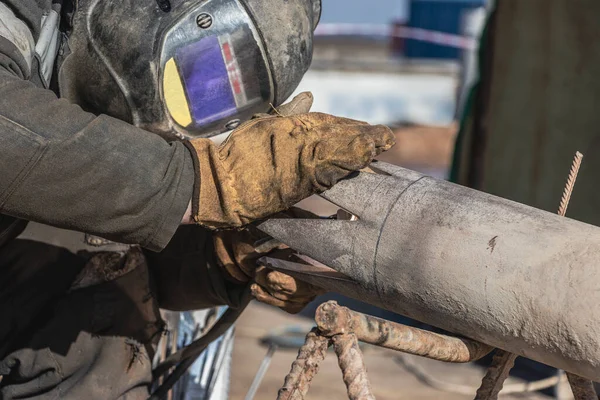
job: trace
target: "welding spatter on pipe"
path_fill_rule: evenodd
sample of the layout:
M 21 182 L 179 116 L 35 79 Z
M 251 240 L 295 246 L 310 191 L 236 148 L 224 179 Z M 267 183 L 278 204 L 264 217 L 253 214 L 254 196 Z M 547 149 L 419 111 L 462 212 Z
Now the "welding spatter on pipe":
M 260 225 L 260 229 L 293 248 L 351 278 L 355 282 L 303 274 L 304 278 L 323 287 L 473 339 L 597 381 L 600 377 L 600 290 L 600 228 L 447 182 L 434 179 L 409 170 L 379 162 L 371 166 L 383 174 L 363 174 L 341 182 L 322 196 L 356 216 L 358 220 L 269 220 Z

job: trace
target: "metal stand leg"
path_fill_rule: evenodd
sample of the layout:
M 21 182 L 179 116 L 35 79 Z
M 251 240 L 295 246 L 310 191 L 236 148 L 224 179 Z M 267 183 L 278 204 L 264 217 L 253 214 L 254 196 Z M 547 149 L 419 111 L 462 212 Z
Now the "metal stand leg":
M 352 334 L 337 335 L 332 338 L 335 351 L 338 358 L 338 362 L 342 372 L 344 382 L 347 388 L 348 398 L 351 400 L 376 400 L 372 392 L 361 350 L 360 350 L 356 336 Z
M 320 335 L 315 328 L 307 335 L 305 343 L 300 349 L 297 358 L 292 365 L 291 371 L 285 378 L 284 386 L 279 390 L 277 400 L 303 400 L 310 386 L 311 381 L 318 371 L 320 363 L 324 360 L 328 347 L 330 343 L 330 339 Z

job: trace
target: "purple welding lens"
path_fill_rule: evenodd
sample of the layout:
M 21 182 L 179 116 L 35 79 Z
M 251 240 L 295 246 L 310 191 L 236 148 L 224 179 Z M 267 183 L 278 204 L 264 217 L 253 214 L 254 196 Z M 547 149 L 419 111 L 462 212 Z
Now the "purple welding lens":
M 176 62 L 182 78 L 192 117 L 196 126 L 202 126 L 235 114 L 237 110 L 235 98 L 223 53 L 221 44 L 217 36 L 209 36 L 178 49 L 176 53 Z
M 161 50 L 162 94 L 165 110 L 170 120 L 168 125 L 179 138 L 210 137 L 233 128 L 254 115 L 269 110 L 274 97 L 274 87 L 265 50 L 252 20 L 239 0 L 198 1 L 194 9 L 183 12 L 165 34 Z M 199 29 L 197 15 L 209 14 L 213 20 L 209 28 Z

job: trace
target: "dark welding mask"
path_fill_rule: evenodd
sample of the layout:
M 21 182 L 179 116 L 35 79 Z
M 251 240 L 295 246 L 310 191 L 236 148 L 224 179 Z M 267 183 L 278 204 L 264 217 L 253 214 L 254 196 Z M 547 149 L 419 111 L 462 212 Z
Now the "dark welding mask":
M 208 137 L 234 128 L 254 114 L 264 112 L 284 102 L 296 88 L 311 62 L 313 31 L 319 19 L 321 7 L 320 0 L 125 0 L 116 1 L 96 0 L 81 0 L 74 15 L 73 29 L 68 41 L 70 53 L 62 64 L 59 74 L 61 96 L 69 99 L 91 112 L 108 114 L 169 138 Z

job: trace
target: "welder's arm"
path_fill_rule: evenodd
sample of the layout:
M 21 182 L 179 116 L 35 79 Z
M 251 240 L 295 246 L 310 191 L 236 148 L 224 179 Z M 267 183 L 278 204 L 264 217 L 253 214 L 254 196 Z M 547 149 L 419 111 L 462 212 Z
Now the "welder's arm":
M 258 301 L 277 307 L 291 313 L 298 313 L 323 290 L 277 271 L 273 271 L 257 264 L 257 260 L 267 253 L 258 253 L 254 247 L 257 236 L 249 230 L 231 230 L 215 232 L 200 226 L 181 226 L 165 249 L 159 253 L 146 251 L 146 258 L 154 280 L 156 297 L 161 308 L 177 311 L 185 311 L 212 307 L 218 305 L 227 305 L 235 307 L 240 305 L 246 286 L 251 285 L 251 292 Z M 286 257 L 292 253 L 291 249 L 270 251 L 272 257 Z M 287 216 L 301 215 L 306 216 L 306 212 L 299 210 L 287 211 Z
M 158 250 L 166 246 L 180 223 L 192 195 L 195 173 L 189 151 L 180 143 L 169 144 L 159 137 L 116 119 L 105 116 L 96 116 L 82 111 L 80 107 L 59 99 L 50 91 L 42 89 L 23 79 L 17 64 L 6 54 L 0 53 L 0 172 L 0 212 L 28 220 L 36 221 L 64 228 L 93 233 L 119 242 L 138 243 L 150 249 Z
M 157 301 L 161 308 L 177 311 L 184 311 L 207 308 L 219 305 L 239 306 L 246 284 L 236 284 L 227 279 L 222 267 L 218 265 L 213 242 L 214 232 L 199 226 L 188 225 L 180 227 L 166 248 L 158 253 L 146 251 L 146 258 L 154 280 Z

